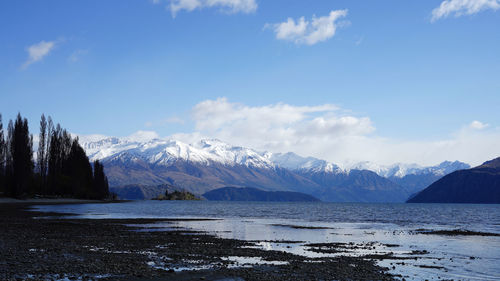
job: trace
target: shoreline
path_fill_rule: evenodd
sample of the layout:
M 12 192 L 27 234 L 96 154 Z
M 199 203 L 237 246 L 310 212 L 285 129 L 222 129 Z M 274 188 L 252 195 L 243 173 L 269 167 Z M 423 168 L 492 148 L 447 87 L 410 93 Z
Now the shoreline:
M 219 280 L 225 278 L 231 280 L 327 280 L 331 279 L 346 280 L 393 280 L 395 276 L 387 273 L 387 269 L 375 264 L 375 259 L 367 259 L 362 257 L 308 258 L 279 251 L 270 251 L 252 248 L 254 242 L 219 238 L 205 233 L 178 229 L 162 231 L 144 231 L 139 225 L 160 222 L 168 223 L 170 219 L 60 219 L 61 214 L 47 213 L 27 210 L 33 205 L 48 204 L 65 204 L 98 203 L 83 201 L 42 202 L 29 201 L 0 204 L 0 224 L 4 227 L 0 234 L 0 251 L 4 253 L 0 263 L 0 280 L 11 280 L 16 278 L 29 279 L 40 279 L 87 278 L 103 280 Z M 235 258 L 249 259 L 249 265 L 238 266 Z M 194 268 L 199 270 L 181 270 Z

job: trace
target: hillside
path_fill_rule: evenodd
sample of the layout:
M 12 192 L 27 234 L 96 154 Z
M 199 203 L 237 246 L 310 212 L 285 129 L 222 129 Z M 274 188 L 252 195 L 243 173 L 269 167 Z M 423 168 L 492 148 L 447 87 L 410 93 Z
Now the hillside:
M 496 204 L 500 203 L 500 158 L 485 162 L 483 165 L 470 169 L 457 171 L 445 176 L 428 187 L 406 202 L 413 203 L 491 203 Z
M 132 184 L 130 185 L 110 187 L 110 191 L 114 192 L 118 197 L 119 199 L 128 200 L 137 200 L 152 199 L 164 194 L 167 189 L 170 192 L 176 191 L 181 189 L 168 184 L 154 185 L 142 185 Z
M 202 195 L 208 200 L 215 201 L 262 201 L 285 202 L 312 202 L 319 201 L 318 199 L 306 194 L 297 192 L 277 191 L 266 191 L 254 188 L 249 188 L 225 187 L 210 191 Z
M 346 169 L 330 162 L 312 157 L 303 157 L 291 152 L 284 153 L 259 152 L 253 149 L 235 146 L 213 139 L 205 139 L 189 144 L 174 140 L 158 139 L 145 140 L 126 138 L 101 137 L 97 136 L 83 142 L 87 153 L 91 159 L 99 159 L 103 162 L 111 187 L 125 187 L 116 192 L 127 198 L 134 196 L 141 198 L 152 198 L 161 193 L 153 188 L 165 184 L 173 185 L 179 188 L 199 195 L 215 189 L 228 186 L 243 187 L 249 186 L 268 191 L 293 191 L 312 195 L 324 201 L 343 202 L 404 202 L 409 197 L 443 175 L 461 166 L 455 163 L 447 162 L 434 167 L 422 167 L 415 165 L 398 164 L 388 167 L 376 165 L 366 162 L 359 166 Z

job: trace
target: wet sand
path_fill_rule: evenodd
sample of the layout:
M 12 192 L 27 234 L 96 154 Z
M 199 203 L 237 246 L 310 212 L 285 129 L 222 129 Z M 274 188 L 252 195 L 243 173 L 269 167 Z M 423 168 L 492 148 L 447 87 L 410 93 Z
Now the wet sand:
M 31 279 L 76 279 L 127 280 L 392 280 L 396 277 L 388 273 L 388 269 L 376 265 L 377 257 L 345 257 L 309 258 L 281 251 L 265 250 L 252 247 L 260 241 L 246 241 L 220 238 L 204 233 L 179 229 L 152 231 L 142 231 L 140 225 L 160 222 L 167 223 L 176 221 L 167 219 L 61 219 L 61 214 L 26 211 L 34 203 L 0 203 L 0 280 Z M 37 205 L 55 203 L 46 203 L 36 202 Z

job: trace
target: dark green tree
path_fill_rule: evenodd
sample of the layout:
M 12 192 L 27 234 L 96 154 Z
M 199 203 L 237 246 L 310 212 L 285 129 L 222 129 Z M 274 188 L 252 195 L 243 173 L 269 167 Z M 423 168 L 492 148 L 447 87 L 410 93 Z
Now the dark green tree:
M 48 120 L 47 137 L 46 142 L 45 155 L 45 167 L 46 171 L 45 180 L 45 191 L 43 192 L 47 193 L 47 188 L 48 182 L 47 184 L 48 178 L 47 180 L 48 175 L 49 163 L 49 155 L 51 143 L 51 137 L 54 130 L 54 127 L 53 122 L 51 117 L 49 115 Z
M 13 138 L 14 130 L 14 126 L 12 120 L 9 120 L 8 126 L 7 129 L 7 134 L 4 146 L 5 159 L 4 174 L 4 191 L 7 196 L 12 196 L 12 187 L 14 182 L 13 175 L 13 160 L 10 147 L 11 147 L 11 143 Z
M 56 186 L 58 183 L 57 177 L 58 178 L 61 165 L 60 164 L 60 140 L 59 133 L 60 127 L 51 129 L 49 150 L 48 151 L 48 160 L 47 189 L 47 194 L 51 195 L 55 195 L 58 188 Z
M 37 153 L 36 178 L 34 173 L 33 148 L 33 137 L 29 132 L 27 119 L 23 119 L 19 113 L 15 121 L 9 120 L 6 138 L 3 129 L 2 119 L 0 114 L 0 190 L 5 195 L 20 198 L 38 192 L 42 194 L 82 198 L 101 199 L 110 198 L 108 181 L 102 164 L 97 160 L 94 164 L 94 170 L 84 150 L 80 145 L 77 138 L 73 139 L 70 134 L 59 125 L 54 126 L 51 118 L 46 119 L 44 115 L 41 116 L 40 127 L 40 141 Z
M 11 166 L 9 169 L 11 180 L 12 181 L 9 186 L 11 196 L 19 198 L 20 197 L 26 196 L 33 181 L 33 170 L 34 166 L 33 161 L 32 137 L 29 133 L 28 123 L 27 119 L 23 119 L 19 112 L 14 125 L 11 129 L 11 123 L 9 123 L 9 143 L 10 157 L 9 161 Z
M 104 172 L 104 168 L 102 164 L 97 160 L 94 163 L 94 171 L 93 188 L 94 198 L 99 199 L 104 199 L 109 197 L 109 187 L 107 178 Z
M 2 115 L 0 113 L 0 193 L 4 194 L 5 190 L 5 164 L 6 156 L 5 154 L 6 148 L 4 136 L 2 119 Z
M 93 179 L 92 168 L 87 157 L 85 152 L 78 142 L 78 139 L 74 139 L 72 143 L 71 150 L 67 159 L 66 164 L 70 178 L 70 182 L 71 194 L 79 198 L 89 198 L 92 196 L 88 196 L 92 193 L 93 183 Z
M 47 121 L 43 113 L 41 116 L 40 125 L 39 142 L 37 156 L 37 166 L 39 177 L 40 185 L 40 189 L 39 191 L 43 193 L 45 190 L 45 183 L 47 171 L 46 163 L 47 153 Z
M 57 124 L 51 135 L 50 139 L 48 171 L 48 177 L 49 193 L 60 196 L 72 194 L 70 183 L 71 179 L 69 177 L 70 172 L 68 167 L 65 164 L 67 163 L 71 149 L 72 141 L 69 133 L 61 128 L 60 124 Z

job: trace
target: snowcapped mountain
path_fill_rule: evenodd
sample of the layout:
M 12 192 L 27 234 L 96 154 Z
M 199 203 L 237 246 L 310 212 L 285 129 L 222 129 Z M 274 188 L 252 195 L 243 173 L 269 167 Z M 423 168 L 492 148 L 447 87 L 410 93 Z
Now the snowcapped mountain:
M 367 162 L 359 163 L 345 170 L 333 163 L 312 157 L 303 157 L 291 152 L 283 153 L 260 152 L 252 149 L 231 145 L 216 139 L 205 139 L 189 144 L 176 140 L 162 139 L 144 132 L 136 136 L 120 138 L 96 135 L 80 137 L 80 142 L 91 160 L 99 160 L 103 162 L 111 186 L 118 187 L 128 185 L 156 186 L 164 184 L 169 184 L 199 194 L 218 188 L 228 186 L 253 187 L 269 190 L 296 191 L 312 195 L 324 201 L 349 202 L 403 202 L 412 194 L 421 190 L 439 178 L 455 170 L 469 167 L 461 162 L 444 162 L 434 167 L 423 167 L 413 164 L 397 164 L 389 166 L 382 166 Z
M 319 159 L 312 157 L 302 157 L 292 152 L 286 153 L 266 153 L 265 156 L 271 161 L 275 164 L 286 169 L 303 171 L 314 172 L 341 173 L 345 172 L 340 168 L 340 167 L 332 163 Z
M 259 153 L 251 149 L 241 147 L 233 146 L 215 139 L 205 139 L 193 144 L 188 144 L 175 140 L 152 139 L 152 140 L 143 141 L 127 138 L 122 138 L 108 137 L 110 138 L 94 139 L 89 142 L 82 141 L 82 145 L 91 160 L 108 160 L 137 161 L 141 160 L 151 164 L 167 166 L 180 159 L 186 161 L 195 162 L 206 165 L 217 163 L 230 166 L 235 165 L 242 165 L 263 168 L 275 168 L 271 160 Z
M 369 170 L 374 172 L 383 177 L 388 178 L 403 178 L 409 175 L 419 175 L 430 174 L 441 177 L 457 170 L 466 169 L 470 168 L 470 165 L 462 162 L 456 161 L 453 162 L 449 161 L 444 161 L 438 165 L 425 167 L 415 164 L 409 164 L 399 163 L 387 166 L 381 165 L 376 164 L 372 162 L 361 162 L 352 166 L 350 169 L 359 170 Z
M 404 164 L 400 163 L 388 166 L 378 165 L 371 162 L 363 162 L 353 166 L 351 169 L 361 169 L 374 171 L 376 173 L 380 176 L 386 178 L 395 183 L 407 189 L 412 194 L 419 192 L 444 176 L 458 170 L 469 169 L 471 165 L 457 161 L 452 162 L 448 161 L 445 161 L 435 166 L 424 167 L 416 164 Z
M 292 152 L 284 153 L 259 152 L 252 149 L 237 146 L 233 146 L 216 139 L 203 139 L 198 142 L 192 144 L 188 144 L 175 140 L 157 139 L 143 140 L 139 140 L 131 138 L 124 138 L 91 136 L 81 138 L 82 145 L 91 160 L 109 160 L 136 161 L 141 160 L 151 164 L 160 165 L 169 165 L 178 160 L 195 162 L 206 165 L 213 163 L 217 163 L 230 166 L 235 165 L 243 165 L 252 167 L 267 168 L 271 169 L 277 167 L 293 170 L 313 172 L 342 173 L 345 172 L 338 166 L 330 162 L 312 157 L 302 157 Z
M 403 178 L 409 175 L 417 175 L 430 174 L 441 177 L 457 170 L 471 168 L 468 164 L 457 161 L 453 162 L 447 161 L 443 162 L 438 165 L 426 167 L 415 164 L 398 163 L 391 165 L 381 165 L 371 162 L 361 162 L 344 169 L 333 163 L 313 157 L 302 157 L 292 152 L 284 153 L 259 152 L 252 149 L 231 145 L 216 139 L 204 139 L 192 144 L 188 144 L 175 140 L 152 138 L 154 139 L 128 137 L 120 138 L 95 135 L 81 137 L 82 146 L 91 160 L 101 160 L 144 161 L 151 164 L 160 165 L 169 165 L 178 160 L 194 162 L 206 165 L 217 163 L 230 166 L 237 165 L 243 165 L 251 167 L 267 168 L 271 169 L 277 167 L 295 171 L 318 173 L 320 172 L 337 174 L 348 173 L 352 170 L 365 170 L 372 171 L 384 178 Z

